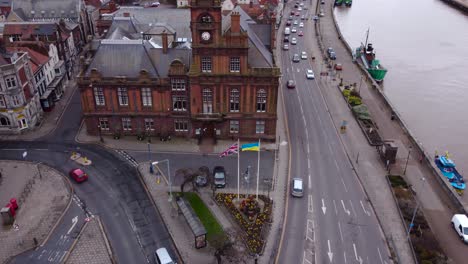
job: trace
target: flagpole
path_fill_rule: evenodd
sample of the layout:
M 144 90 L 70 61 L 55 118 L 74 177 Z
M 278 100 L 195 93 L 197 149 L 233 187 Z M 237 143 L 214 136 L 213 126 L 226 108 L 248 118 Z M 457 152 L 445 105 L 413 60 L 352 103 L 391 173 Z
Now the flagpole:
M 259 138 L 259 143 L 258 158 L 257 173 L 257 177 L 256 194 L 256 198 L 258 201 L 258 197 L 259 181 L 260 165 L 260 153 L 261 145 L 260 140 Z
M 240 147 L 240 141 L 238 137 L 238 141 L 237 143 L 238 147 L 238 151 L 236 152 L 238 152 L 237 167 L 237 172 L 238 176 L 237 183 L 238 184 L 237 189 L 237 195 L 238 201 L 240 198 L 240 150 L 241 152 Z

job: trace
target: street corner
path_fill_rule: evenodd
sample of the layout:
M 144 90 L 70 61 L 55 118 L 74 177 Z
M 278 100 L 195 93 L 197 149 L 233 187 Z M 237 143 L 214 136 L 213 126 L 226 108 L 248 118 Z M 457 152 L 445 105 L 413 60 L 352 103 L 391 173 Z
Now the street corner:
M 76 152 L 72 152 L 72 155 L 70 157 L 71 160 L 75 161 L 81 157 L 81 154 Z

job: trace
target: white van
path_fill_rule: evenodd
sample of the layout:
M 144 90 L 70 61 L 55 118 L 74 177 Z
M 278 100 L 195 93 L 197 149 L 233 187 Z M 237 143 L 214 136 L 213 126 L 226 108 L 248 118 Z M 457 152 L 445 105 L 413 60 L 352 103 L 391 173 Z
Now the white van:
M 291 31 L 289 27 L 286 27 L 284 33 L 284 35 L 287 35 L 285 36 L 290 35 Z
M 302 197 L 303 195 L 303 180 L 300 178 L 293 178 L 292 182 L 291 191 L 291 195 L 294 197 Z
M 453 227 L 461 239 L 464 243 L 468 243 L 468 219 L 466 215 L 462 214 L 455 214 L 452 218 L 451 222 Z
M 155 259 L 157 264 L 176 264 L 171 258 L 166 248 L 159 248 L 155 253 Z

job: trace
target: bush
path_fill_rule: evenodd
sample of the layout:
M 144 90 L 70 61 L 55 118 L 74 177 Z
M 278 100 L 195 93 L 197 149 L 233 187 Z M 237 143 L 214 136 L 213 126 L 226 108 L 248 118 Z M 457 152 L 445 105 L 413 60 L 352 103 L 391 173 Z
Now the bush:
M 352 105 L 352 106 L 361 105 L 362 103 L 362 99 L 356 96 L 349 96 L 348 99 L 348 103 Z
M 347 98 L 350 96 L 351 91 L 348 89 L 344 89 L 342 92 L 344 97 Z

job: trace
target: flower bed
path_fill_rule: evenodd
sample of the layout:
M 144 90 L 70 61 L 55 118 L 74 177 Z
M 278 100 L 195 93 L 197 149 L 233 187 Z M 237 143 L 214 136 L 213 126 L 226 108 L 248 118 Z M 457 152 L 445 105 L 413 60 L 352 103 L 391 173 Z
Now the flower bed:
M 217 193 L 215 197 L 217 203 L 226 207 L 229 211 L 234 219 L 245 233 L 243 234 L 244 240 L 248 249 L 251 254 L 258 254 L 262 252 L 265 241 L 262 235 L 262 231 L 271 217 L 272 202 L 264 195 L 259 195 L 258 197 L 264 204 L 263 211 L 258 207 L 258 203 L 253 196 L 240 195 L 240 199 L 244 200 L 240 203 L 240 209 L 232 202 L 237 198 L 237 194 Z M 255 215 L 251 212 L 256 212 Z

